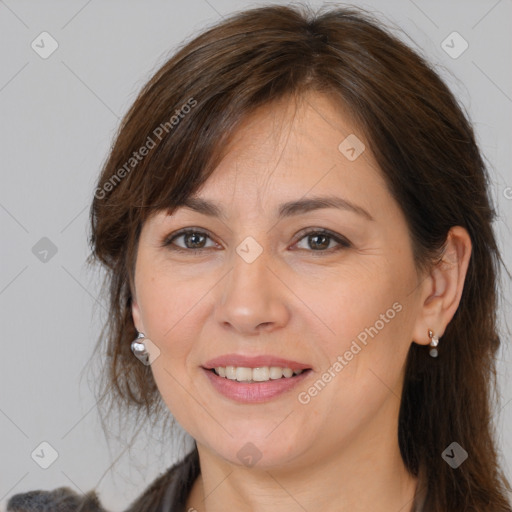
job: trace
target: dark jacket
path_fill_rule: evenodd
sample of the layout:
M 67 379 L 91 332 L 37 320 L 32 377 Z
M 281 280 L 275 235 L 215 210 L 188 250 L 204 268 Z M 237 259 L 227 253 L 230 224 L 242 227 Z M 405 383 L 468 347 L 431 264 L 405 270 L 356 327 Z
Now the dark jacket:
M 199 473 L 199 461 L 197 449 L 196 448 L 180 462 L 177 463 L 155 479 L 139 497 L 127 508 L 125 512 L 185 512 L 186 501 L 195 480 Z M 13 495 L 7 503 L 7 512 L 108 512 L 102 505 L 95 491 L 91 490 L 86 495 L 79 495 L 68 487 L 62 487 L 51 491 L 45 491 L 39 490 Z

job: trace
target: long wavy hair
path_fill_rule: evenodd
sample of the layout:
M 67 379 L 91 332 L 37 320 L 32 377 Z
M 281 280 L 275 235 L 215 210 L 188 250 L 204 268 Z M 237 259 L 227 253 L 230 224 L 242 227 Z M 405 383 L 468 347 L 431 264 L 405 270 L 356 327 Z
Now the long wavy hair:
M 298 98 L 311 91 L 328 94 L 351 114 L 366 136 L 391 193 L 405 214 L 418 270 L 430 269 L 444 245 L 451 226 L 462 226 L 469 232 L 473 249 L 460 304 L 443 337 L 442 354 L 434 361 L 423 348 L 413 342 L 408 353 L 399 418 L 399 444 L 404 464 L 414 476 L 425 466 L 428 491 L 424 508 L 426 512 L 456 511 L 501 512 L 512 510 L 506 494 L 511 488 L 499 465 L 493 420 L 498 400 L 495 363 L 500 341 L 497 326 L 499 272 L 502 262 L 491 225 L 496 216 L 489 194 L 489 177 L 467 114 L 429 63 L 365 11 L 354 8 L 324 8 L 315 13 L 305 6 L 275 6 L 251 9 L 233 15 L 184 44 L 148 81 L 123 119 L 97 184 L 90 212 L 92 262 L 98 262 L 106 269 L 104 290 L 109 302 L 108 317 L 94 353 L 101 355 L 103 365 L 97 390 L 101 414 L 105 416 L 116 407 L 134 421 L 163 416 L 166 411 L 150 370 L 134 357 L 129 346 L 137 334 L 131 314 L 134 268 L 138 239 L 144 222 L 157 211 L 176 209 L 205 182 L 219 163 L 223 149 L 241 122 L 258 107 L 288 96 Z M 455 440 L 469 453 L 468 460 L 453 470 L 440 455 Z

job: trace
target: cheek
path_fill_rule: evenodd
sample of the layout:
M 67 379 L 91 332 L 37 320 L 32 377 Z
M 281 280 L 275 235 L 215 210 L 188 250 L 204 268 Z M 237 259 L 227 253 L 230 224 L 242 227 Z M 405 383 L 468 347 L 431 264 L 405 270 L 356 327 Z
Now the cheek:
M 365 272 L 358 273 L 354 271 L 340 279 L 332 280 L 321 294 L 317 292 L 312 298 L 317 301 L 311 308 L 318 312 L 326 328 L 320 338 L 323 363 L 323 368 L 331 368 L 331 373 L 335 373 L 338 384 L 332 387 L 344 390 L 342 396 L 346 396 L 346 390 L 353 397 L 360 397 L 353 402 L 357 408 L 364 387 L 368 393 L 372 386 L 381 379 L 392 387 L 400 381 L 401 372 L 410 344 L 409 336 L 411 317 L 408 313 L 408 304 L 401 290 L 406 288 L 403 281 L 399 281 L 397 274 L 388 269 L 384 271 L 376 267 L 371 271 L 366 265 Z M 407 274 L 402 271 L 402 277 Z
M 316 381 L 306 388 L 302 389 L 301 402 L 309 417 L 330 418 L 321 427 L 321 437 L 327 439 L 336 439 L 343 443 L 348 442 L 363 426 L 372 422 L 378 414 L 394 416 L 400 400 L 404 364 L 410 344 L 404 326 L 408 321 L 404 305 L 398 301 L 393 301 L 393 293 L 388 289 L 379 289 L 370 302 L 363 302 L 356 305 L 352 304 L 347 309 L 329 317 L 336 335 L 323 337 L 321 341 L 323 354 L 326 362 Z M 314 422 L 308 422 L 304 429 L 314 429 Z
M 392 268 L 384 268 L 376 258 L 375 260 L 339 268 L 312 279 L 298 278 L 294 280 L 294 292 L 308 307 L 303 311 L 321 326 L 323 339 L 327 341 L 328 352 L 344 350 L 348 349 L 351 341 L 357 339 L 363 344 L 377 335 L 381 336 L 388 333 L 400 323 L 402 315 L 404 298 L 401 289 L 405 287 Z M 402 271 L 402 278 L 406 275 Z
M 158 279 L 148 279 L 141 288 L 139 295 L 143 310 L 143 319 L 147 337 L 158 347 L 160 353 L 151 366 L 151 370 L 160 395 L 173 416 L 187 429 L 193 428 L 189 423 L 189 419 L 201 414 L 200 408 L 196 410 L 193 405 L 199 398 L 193 389 L 193 377 L 190 372 L 191 357 L 201 329 L 201 321 L 198 317 L 201 307 L 194 289 L 186 286 L 177 286 L 173 279 L 160 273 Z
M 215 275 L 187 271 L 183 271 L 179 268 L 172 268 L 166 263 L 154 263 L 154 258 L 141 258 L 136 276 L 137 295 L 146 336 L 161 350 L 159 356 L 152 365 L 153 374 L 164 398 L 171 393 L 180 394 L 182 390 L 181 386 L 190 391 L 193 386 L 193 377 L 192 373 L 196 371 L 201 357 L 199 341 L 204 338 L 203 332 L 212 309 L 212 295 L 207 291 L 213 289 L 216 282 Z
M 156 343 L 165 345 L 168 338 L 173 336 L 174 332 L 180 328 L 180 324 L 187 314 L 193 314 L 193 307 L 198 301 L 198 295 L 194 291 L 193 287 L 187 286 L 175 279 L 176 270 L 161 268 L 141 258 L 140 264 L 137 269 L 136 280 L 137 297 L 141 312 L 142 321 L 146 331 L 146 335 Z

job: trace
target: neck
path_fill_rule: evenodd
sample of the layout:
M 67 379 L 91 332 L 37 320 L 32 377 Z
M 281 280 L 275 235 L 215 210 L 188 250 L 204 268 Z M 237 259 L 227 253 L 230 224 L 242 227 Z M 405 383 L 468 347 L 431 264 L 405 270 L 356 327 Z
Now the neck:
M 418 480 L 406 470 L 400 455 L 395 424 L 385 429 L 380 422 L 379 430 L 359 434 L 341 447 L 327 451 L 321 451 L 322 455 L 304 454 L 294 463 L 292 468 L 251 468 L 233 464 L 220 457 L 203 445 L 198 444 L 201 472 L 194 484 L 185 509 L 199 512 L 219 512 L 232 509 L 242 512 L 261 512 L 275 509 L 281 512 L 295 512 L 301 509 L 311 512 L 368 512 L 376 510 L 395 512 L 412 512 Z

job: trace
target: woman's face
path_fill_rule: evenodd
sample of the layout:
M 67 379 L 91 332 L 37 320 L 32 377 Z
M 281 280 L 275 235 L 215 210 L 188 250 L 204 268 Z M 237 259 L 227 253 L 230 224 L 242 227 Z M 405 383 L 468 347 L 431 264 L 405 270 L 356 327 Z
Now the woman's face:
M 162 211 L 145 223 L 141 233 L 136 263 L 133 314 L 136 327 L 152 342 L 147 344 L 154 358 L 151 368 L 158 388 L 171 413 L 205 451 L 237 464 L 257 464 L 262 468 L 299 467 L 359 446 L 371 456 L 384 443 L 396 437 L 404 364 L 412 340 L 420 336 L 421 281 L 414 266 L 411 244 L 404 216 L 385 185 L 364 135 L 325 95 L 309 94 L 294 116 L 293 103 L 283 102 L 261 109 L 242 124 L 219 166 L 195 197 L 215 205 L 215 209 L 180 207 L 171 217 Z M 241 382 L 214 374 L 211 366 L 218 367 Z M 292 377 L 285 368 L 304 371 Z M 196 234 L 176 234 L 185 227 Z

